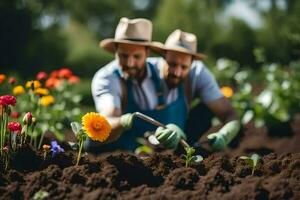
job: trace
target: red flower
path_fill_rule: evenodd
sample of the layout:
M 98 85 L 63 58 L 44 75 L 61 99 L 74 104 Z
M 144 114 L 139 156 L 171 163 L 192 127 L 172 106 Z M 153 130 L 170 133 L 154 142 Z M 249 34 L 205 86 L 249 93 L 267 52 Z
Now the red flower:
M 51 72 L 50 77 L 53 78 L 57 78 L 59 73 L 59 71 L 57 70 L 55 70 Z
M 9 121 L 8 126 L 9 131 L 17 133 L 20 133 L 22 128 L 21 124 L 18 122 L 10 122 Z
M 36 79 L 39 80 L 43 80 L 47 79 L 48 75 L 43 71 L 39 72 L 36 76 Z
M 63 68 L 59 70 L 59 74 L 58 74 L 60 78 L 70 78 L 73 74 L 71 70 L 67 68 Z
M 76 84 L 80 82 L 80 80 L 78 76 L 72 75 L 68 80 L 69 84 L 74 85 L 72 84 Z
M 15 77 L 10 77 L 9 79 L 9 83 L 12 85 L 16 83 L 16 81 L 17 81 Z
M 19 118 L 20 114 L 17 112 L 15 111 L 11 113 L 10 117 L 13 118 L 17 118 L 15 119 Z
M 9 105 L 14 106 L 15 106 L 16 102 L 16 98 L 14 96 L 8 95 L 3 95 L 5 96 L 0 96 L 0 105 L 5 106 Z

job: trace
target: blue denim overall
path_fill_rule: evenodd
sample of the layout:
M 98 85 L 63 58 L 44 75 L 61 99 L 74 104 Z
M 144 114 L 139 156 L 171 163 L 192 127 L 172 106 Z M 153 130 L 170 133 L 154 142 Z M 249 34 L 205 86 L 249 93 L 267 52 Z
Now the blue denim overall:
M 152 76 L 152 81 L 154 82 L 156 91 L 158 96 L 158 107 L 152 110 L 141 110 L 136 102 L 135 102 L 133 94 L 133 86 L 131 80 L 126 80 L 125 82 L 127 90 L 127 105 L 126 109 L 124 113 L 140 112 L 155 119 L 164 124 L 174 123 L 181 128 L 184 129 L 184 127 L 188 111 L 184 92 L 184 86 L 182 83 L 178 88 L 178 98 L 172 103 L 168 105 L 165 105 L 165 101 L 163 95 L 160 79 L 158 75 L 155 71 L 154 66 L 150 63 L 147 64 L 151 67 L 150 68 Z M 138 118 L 134 118 L 132 129 L 123 132 L 116 142 L 111 143 L 103 145 L 98 145 L 93 148 L 89 148 L 95 145 L 95 142 L 89 141 L 90 145 L 88 145 L 88 150 L 97 151 L 95 152 L 109 151 L 118 149 L 134 151 L 139 145 L 136 141 L 136 138 L 143 137 L 143 134 L 147 131 L 155 131 L 157 127 L 149 123 Z M 117 69 L 114 73 L 121 78 L 120 73 Z

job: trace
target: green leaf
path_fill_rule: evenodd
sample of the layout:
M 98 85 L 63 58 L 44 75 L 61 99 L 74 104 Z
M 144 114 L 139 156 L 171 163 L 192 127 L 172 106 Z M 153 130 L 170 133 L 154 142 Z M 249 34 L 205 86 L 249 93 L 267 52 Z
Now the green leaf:
M 261 157 L 257 154 L 252 154 L 251 158 L 253 161 L 253 166 L 256 167 L 260 158 Z
M 135 150 L 135 154 L 141 154 L 142 153 L 146 154 L 150 154 L 154 151 L 149 147 L 144 145 L 142 146 L 141 146 L 136 149 Z
M 252 167 L 254 166 L 253 163 L 253 161 L 250 157 L 246 156 L 241 156 L 240 159 L 244 160 L 246 163 Z
M 70 123 L 73 133 L 74 131 L 75 136 L 77 136 L 82 129 L 82 125 L 80 123 L 76 122 L 71 122 L 71 125 Z
M 79 148 L 79 144 L 77 143 L 72 142 L 68 142 L 68 143 L 72 149 L 73 150 L 77 151 Z
M 48 197 L 49 195 L 49 193 L 45 191 L 41 190 L 40 190 L 34 194 L 33 199 L 34 200 L 41 200 Z
M 193 156 L 191 160 L 192 162 L 197 163 L 201 163 L 199 162 L 203 161 L 203 157 L 200 155 L 195 155 L 197 156 Z

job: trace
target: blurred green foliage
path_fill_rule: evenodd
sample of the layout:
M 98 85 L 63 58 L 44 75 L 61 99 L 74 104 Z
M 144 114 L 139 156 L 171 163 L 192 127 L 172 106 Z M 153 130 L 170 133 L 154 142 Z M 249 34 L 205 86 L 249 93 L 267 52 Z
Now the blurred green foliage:
M 233 18 L 226 23 L 220 19 L 226 8 L 236 2 L 232 0 L 225 0 L 221 1 L 213 0 L 160 0 L 105 0 L 97 1 L 93 0 L 61 1 L 33 0 L 1 0 L 0 5 L 0 64 L 2 73 L 15 71 L 24 77 L 31 77 L 33 73 L 42 70 L 48 71 L 65 66 L 69 67 L 82 77 L 91 78 L 95 71 L 114 57 L 98 47 L 99 41 L 108 37 L 113 37 L 115 28 L 120 18 L 124 16 L 131 18 L 138 17 L 144 17 L 153 21 L 154 27 L 154 39 L 164 42 L 168 34 L 175 29 L 178 28 L 195 33 L 198 38 L 198 49 L 209 56 L 208 62 L 214 62 L 216 58 L 224 57 L 237 61 L 243 66 L 259 67 L 252 50 L 258 48 L 264 51 L 265 61 L 269 63 L 273 62 L 285 64 L 298 58 L 300 53 L 300 27 L 298 23 L 300 16 L 300 2 L 293 0 L 285 0 L 285 8 L 278 6 L 279 2 L 275 0 L 265 0 L 271 4 L 270 9 L 261 9 L 257 0 L 249 1 L 248 4 L 255 8 L 262 18 L 263 26 L 254 29 L 241 19 Z

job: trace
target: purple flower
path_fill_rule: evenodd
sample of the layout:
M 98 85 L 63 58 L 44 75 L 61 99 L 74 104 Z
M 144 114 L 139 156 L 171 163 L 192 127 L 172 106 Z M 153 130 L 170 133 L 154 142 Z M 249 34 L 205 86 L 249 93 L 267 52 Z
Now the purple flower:
M 65 151 L 64 150 L 64 149 L 58 145 L 57 141 L 56 140 L 52 140 L 54 141 L 51 141 L 51 145 L 52 157 L 53 157 L 57 154 Z

